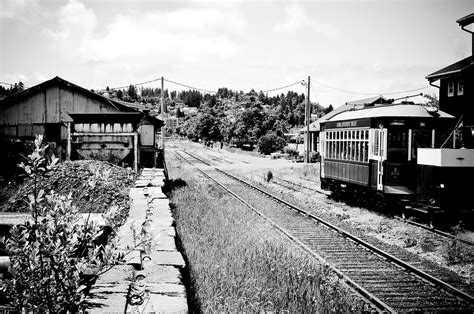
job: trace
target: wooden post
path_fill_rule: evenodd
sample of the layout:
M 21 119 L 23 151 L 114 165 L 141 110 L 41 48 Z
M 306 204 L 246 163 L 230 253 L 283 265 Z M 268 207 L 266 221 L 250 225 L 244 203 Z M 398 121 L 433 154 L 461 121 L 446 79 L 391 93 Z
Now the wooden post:
M 164 123 L 165 119 L 165 113 L 164 94 L 164 78 L 162 75 L 161 80 L 161 91 L 160 96 L 161 106 L 161 110 L 163 121 Z M 165 131 L 164 124 L 163 124 L 161 128 L 161 148 L 164 153 L 164 129 Z
M 66 160 L 71 160 L 71 122 L 67 122 L 67 141 L 66 156 Z
M 138 134 L 139 133 L 135 132 L 133 137 L 134 145 L 134 168 L 135 172 L 138 172 L 138 160 L 139 156 L 138 151 Z
M 310 115 L 311 117 L 310 108 L 310 76 L 308 76 L 307 89 L 306 108 L 306 128 L 307 126 L 306 135 L 306 163 L 310 163 L 310 136 L 309 132 L 310 128 Z

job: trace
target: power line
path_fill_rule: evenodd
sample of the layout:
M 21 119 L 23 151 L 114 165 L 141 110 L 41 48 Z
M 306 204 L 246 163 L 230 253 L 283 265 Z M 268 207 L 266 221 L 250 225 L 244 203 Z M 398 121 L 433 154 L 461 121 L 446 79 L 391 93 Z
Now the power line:
M 184 87 L 189 88 L 195 90 L 211 93 L 217 94 L 216 93 L 218 92 L 214 91 L 208 90 L 200 88 L 193 87 L 188 85 L 176 82 L 171 80 L 165 79 L 164 80 L 164 81 L 178 85 Z
M 298 84 L 302 84 L 306 82 L 303 80 L 299 80 L 301 81 L 298 81 L 292 84 L 291 84 L 281 87 L 267 90 L 261 91 L 265 93 L 278 90 L 284 89 Z
M 312 92 L 314 97 L 315 97 L 316 102 L 319 104 L 319 100 L 315 91 L 313 88 L 313 85 L 310 85 L 310 88 Z
M 0 82 L 0 84 L 5 85 L 14 86 L 14 84 L 4 82 Z
M 393 92 L 380 92 L 374 93 L 364 92 L 360 92 L 350 91 L 331 86 L 317 81 L 313 80 L 313 82 L 331 89 L 336 90 L 342 92 L 355 94 L 364 95 L 374 96 L 375 95 L 384 95 L 399 94 L 417 91 L 425 89 L 432 87 L 430 86 L 422 87 L 414 89 L 401 91 Z
M 130 84 L 126 86 L 119 87 L 109 88 L 110 90 L 121 89 L 128 88 L 130 86 L 138 86 L 143 85 L 157 81 L 161 80 L 161 78 L 156 78 L 158 79 L 155 79 L 148 81 L 140 83 L 134 84 Z M 100 89 L 100 91 L 104 91 L 107 89 Z

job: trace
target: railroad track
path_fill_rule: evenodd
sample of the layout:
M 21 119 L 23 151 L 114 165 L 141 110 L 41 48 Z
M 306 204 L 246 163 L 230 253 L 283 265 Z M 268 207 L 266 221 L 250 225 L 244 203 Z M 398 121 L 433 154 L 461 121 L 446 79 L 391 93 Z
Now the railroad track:
M 451 234 L 435 228 L 431 226 L 416 222 L 396 216 L 394 218 L 400 221 L 411 225 L 425 230 L 445 240 L 457 241 L 462 244 L 474 247 L 474 242 L 464 239 L 455 236 Z M 272 180 L 277 184 L 286 188 L 293 191 L 299 191 L 298 188 L 303 188 L 309 191 L 314 192 L 328 196 L 332 195 L 330 192 L 308 187 L 298 183 L 283 179 L 279 178 L 273 178 Z M 312 180 L 304 179 L 304 180 L 312 182 L 316 184 L 318 182 Z M 349 204 L 344 206 L 350 206 Z
M 177 156 L 179 156 L 179 159 L 186 161 L 188 164 L 196 166 L 197 165 L 201 165 L 203 164 L 207 166 L 211 166 L 211 164 L 210 163 L 195 155 L 184 150 L 180 150 L 182 151 L 174 151 Z
M 436 229 L 431 226 L 422 224 L 395 216 L 394 218 L 398 220 L 419 228 L 421 228 L 445 240 L 452 241 L 456 241 L 465 245 L 474 247 L 474 243 L 468 240 L 457 237 L 449 233 Z M 330 195 L 330 192 L 308 187 L 304 185 L 284 179 L 280 178 L 273 178 L 272 181 L 277 184 L 292 191 L 297 191 L 301 188 L 305 189 L 309 191 L 328 196 Z M 186 154 L 186 157 L 177 151 L 174 151 L 180 160 L 184 160 L 191 165 L 198 166 L 202 164 L 209 166 L 212 165 L 196 155 L 185 151 L 180 151 Z M 300 179 L 313 183 L 318 183 L 318 182 L 301 177 Z
M 315 216 L 268 193 L 251 184 L 223 171 L 216 169 L 199 170 L 200 171 L 253 210 L 266 219 L 287 236 L 315 257 L 326 264 L 360 295 L 379 310 L 391 312 L 406 311 L 462 311 L 471 312 L 474 308 L 474 297 L 422 271 L 379 249 L 320 218 Z
M 330 192 L 325 191 L 318 189 L 305 186 L 305 185 L 290 181 L 285 179 L 277 178 L 275 178 L 275 177 L 271 180 L 278 184 L 288 188 L 295 191 L 299 191 L 300 188 L 302 188 L 312 192 L 314 192 L 328 196 L 330 195 Z

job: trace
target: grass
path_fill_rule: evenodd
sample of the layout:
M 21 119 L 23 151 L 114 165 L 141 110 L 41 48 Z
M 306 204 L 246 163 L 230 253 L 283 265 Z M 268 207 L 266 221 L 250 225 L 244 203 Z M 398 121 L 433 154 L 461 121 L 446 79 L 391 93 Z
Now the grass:
M 350 291 L 340 283 L 338 279 L 323 266 L 319 264 L 305 252 L 289 241 L 262 219 L 227 195 L 206 180 L 197 178 L 195 174 L 175 169 L 177 175 L 186 182 L 185 186 L 173 191 L 171 199 L 174 205 L 173 213 L 175 217 L 177 231 L 189 264 L 190 279 L 192 283 L 195 303 L 198 308 L 193 310 L 206 312 L 211 311 L 227 312 L 270 311 L 309 312 L 336 311 L 354 311 L 355 300 Z

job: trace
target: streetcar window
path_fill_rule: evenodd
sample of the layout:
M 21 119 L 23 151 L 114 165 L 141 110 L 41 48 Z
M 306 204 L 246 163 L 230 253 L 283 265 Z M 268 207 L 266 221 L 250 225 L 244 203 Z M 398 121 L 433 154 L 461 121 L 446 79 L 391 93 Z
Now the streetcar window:
M 408 146 L 408 131 L 405 129 L 394 128 L 394 129 L 389 130 L 388 136 L 387 149 L 387 159 L 391 161 L 396 161 L 401 162 L 407 160 Z
M 412 137 L 412 159 L 416 159 L 417 157 L 417 148 L 427 148 L 431 147 L 431 130 L 413 130 Z

